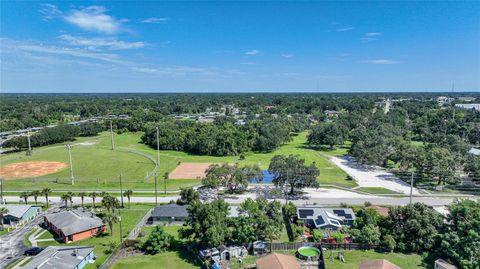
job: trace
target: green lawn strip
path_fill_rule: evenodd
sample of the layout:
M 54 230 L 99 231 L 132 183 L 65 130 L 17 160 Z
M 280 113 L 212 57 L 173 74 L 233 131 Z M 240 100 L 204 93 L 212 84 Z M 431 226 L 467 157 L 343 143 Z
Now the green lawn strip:
M 120 241 L 119 234 L 119 223 L 115 223 L 113 226 L 113 235 L 107 228 L 107 232 L 101 236 L 89 238 L 68 244 L 68 246 L 91 246 L 95 247 L 94 251 L 97 256 L 96 264 L 88 264 L 86 268 L 96 268 L 96 265 L 100 265 L 107 259 L 110 254 L 106 253 L 108 249 L 108 244 L 113 241 L 118 245 Z M 126 208 L 122 210 L 122 227 L 123 237 L 125 238 L 129 233 L 152 206 L 147 204 L 133 204 L 131 209 Z M 67 246 L 63 242 L 53 241 L 45 241 L 41 242 L 38 242 L 38 246 L 44 247 L 51 246 Z M 53 238 L 53 234 L 48 233 L 49 236 L 44 236 L 48 238 Z
M 372 194 L 401 194 L 401 193 L 390 190 L 385 188 L 379 187 L 362 187 L 355 190 L 360 191 Z
M 0 230 L 0 236 L 3 235 L 4 235 L 13 231 L 15 228 L 10 228 L 4 227 L 4 229 L 2 230 Z
M 140 268 L 145 269 L 155 269 L 159 268 L 178 269 L 197 269 L 202 268 L 189 262 L 189 257 L 184 257 L 182 252 L 176 251 L 167 251 L 154 255 L 137 255 L 128 257 L 120 260 L 115 263 L 111 268 L 114 269 Z
M 430 267 L 425 265 L 423 261 L 425 257 L 421 255 L 415 254 L 391 253 L 386 252 L 382 253 L 369 250 L 370 251 L 355 250 L 347 251 L 343 251 L 343 253 L 346 263 L 343 263 L 335 257 L 339 256 L 337 250 L 333 251 L 327 250 L 325 254 L 325 261 L 328 268 L 343 269 L 347 269 L 358 268 L 361 262 L 366 260 L 377 259 L 385 259 L 399 266 L 404 269 L 425 269 Z M 331 257 L 334 257 L 333 262 Z
M 15 262 L 11 264 L 7 267 L 6 268 L 6 269 L 10 269 L 14 268 L 17 264 L 21 263 L 24 259 L 29 259 L 30 261 L 31 257 L 26 257 L 28 258 L 20 258 L 15 261 Z M 27 260 L 26 262 L 28 262 Z
M 30 235 L 31 235 L 37 231 L 37 229 L 32 229 L 31 231 L 26 234 L 22 241 L 23 241 L 23 244 L 27 247 L 31 247 L 32 245 L 30 241 L 29 240 Z

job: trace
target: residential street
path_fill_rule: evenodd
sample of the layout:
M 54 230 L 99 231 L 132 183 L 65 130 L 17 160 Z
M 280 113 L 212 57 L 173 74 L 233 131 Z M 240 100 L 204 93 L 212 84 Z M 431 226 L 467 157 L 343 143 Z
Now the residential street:
M 18 258 L 22 256 L 26 248 L 23 244 L 23 239 L 29 232 L 38 227 L 38 225 L 42 222 L 44 213 L 38 215 L 34 220 L 28 223 L 22 227 L 15 230 L 7 234 L 0 236 L 0 269 L 6 268 L 9 264 Z M 59 209 L 59 205 L 54 205 L 46 212 L 52 212 Z M 13 257 L 15 258 L 8 259 L 8 257 Z

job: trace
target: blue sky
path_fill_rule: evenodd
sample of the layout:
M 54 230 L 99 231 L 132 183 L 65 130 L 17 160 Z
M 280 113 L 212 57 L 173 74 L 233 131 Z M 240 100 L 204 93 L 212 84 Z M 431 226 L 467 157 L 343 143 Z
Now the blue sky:
M 122 92 L 223 91 L 325 91 L 329 92 L 386 91 L 449 91 L 453 82 L 457 91 L 480 91 L 480 2 L 401 1 L 397 2 L 302 2 L 251 2 L 109 1 L 2 1 L 0 42 L 1 70 L 0 91 L 5 92 Z

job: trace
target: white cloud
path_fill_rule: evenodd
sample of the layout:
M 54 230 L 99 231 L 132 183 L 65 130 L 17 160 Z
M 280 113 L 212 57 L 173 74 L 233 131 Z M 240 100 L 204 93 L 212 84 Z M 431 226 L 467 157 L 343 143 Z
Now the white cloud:
M 40 8 L 39 11 L 42 15 L 42 19 L 46 21 L 54 20 L 62 14 L 62 11 L 58 9 L 58 7 L 54 5 L 47 3 L 42 3 Z
M 287 58 L 291 58 L 295 55 L 291 54 L 281 54 L 281 57 Z
M 210 75 L 215 73 L 207 68 L 204 68 L 184 66 L 175 66 L 173 67 L 132 67 L 131 70 L 134 71 L 143 73 L 163 75 L 179 76 L 183 76 L 191 74 L 204 75 Z
M 373 64 L 379 64 L 386 65 L 397 64 L 401 62 L 387 59 L 372 59 L 370 60 L 366 60 L 360 61 L 360 63 Z
M 104 13 L 108 10 L 102 6 L 90 6 L 79 10 L 72 10 L 68 15 L 64 16 L 65 20 L 70 23 L 85 30 L 98 32 L 108 34 L 113 34 L 119 32 L 121 28 L 121 21 L 116 19 L 109 15 Z
M 89 50 L 75 48 L 75 49 L 65 47 L 44 45 L 40 43 L 24 42 L 16 41 L 8 39 L 1 39 L 2 43 L 2 52 L 8 52 L 14 54 L 19 52 L 23 52 L 34 53 L 40 55 L 54 55 L 95 60 L 110 63 L 120 64 L 124 64 L 125 62 L 119 59 L 119 55 L 115 54 L 107 53 L 103 53 L 93 52 Z
M 117 40 L 113 38 L 85 38 L 73 36 L 66 34 L 59 36 L 60 39 L 74 46 L 81 46 L 85 47 L 89 49 L 106 48 L 113 50 L 120 50 L 141 48 L 147 45 L 143 42 L 129 42 Z
M 367 32 L 369 33 L 365 33 L 364 35 L 361 39 L 362 41 L 366 41 L 365 42 L 378 40 L 379 37 L 383 36 L 383 33 L 377 32 Z
M 164 17 L 150 17 L 152 18 L 148 18 L 141 21 L 143 23 L 160 24 L 165 24 L 171 19 Z
M 255 55 L 257 55 L 261 52 L 259 50 L 253 49 L 255 50 L 251 50 L 244 53 L 247 55 L 253 56 Z
M 343 32 L 350 31 L 356 29 L 353 27 L 345 27 L 341 28 L 337 28 L 336 31 L 339 32 Z

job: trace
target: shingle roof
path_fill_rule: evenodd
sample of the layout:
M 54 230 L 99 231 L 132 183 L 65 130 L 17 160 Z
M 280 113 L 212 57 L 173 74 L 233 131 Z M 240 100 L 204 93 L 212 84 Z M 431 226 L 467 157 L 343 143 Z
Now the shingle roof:
M 437 259 L 435 262 L 436 265 L 440 266 L 440 268 L 447 269 L 457 269 L 457 267 L 453 265 L 442 259 Z
M 57 213 L 49 214 L 45 216 L 48 222 L 49 222 L 62 231 L 65 236 L 85 231 L 94 228 L 98 227 L 103 226 L 102 220 L 93 213 L 86 211 L 75 209 L 76 210 L 65 211 Z
M 400 269 L 402 268 L 393 264 L 387 260 L 383 259 L 378 259 L 380 260 L 368 260 L 364 261 L 360 264 L 359 269 Z
M 7 215 L 9 215 L 19 219 L 20 218 L 32 207 L 35 207 L 35 206 L 36 205 L 0 205 L 0 208 L 6 208 L 8 211 Z M 37 206 L 36 207 L 40 207 L 41 206 Z
M 256 263 L 257 269 L 301 269 L 300 265 L 297 261 L 295 257 L 287 255 L 277 253 L 273 253 L 268 255 L 267 255 L 256 260 Z
M 73 269 L 85 259 L 94 249 L 93 247 L 71 247 L 49 246 L 29 261 L 26 265 L 22 266 L 22 269 L 49 269 L 53 268 L 58 269 Z
M 154 208 L 151 215 L 153 217 L 188 217 L 187 206 L 183 205 L 171 204 L 167 204 L 165 205 L 161 205 Z

